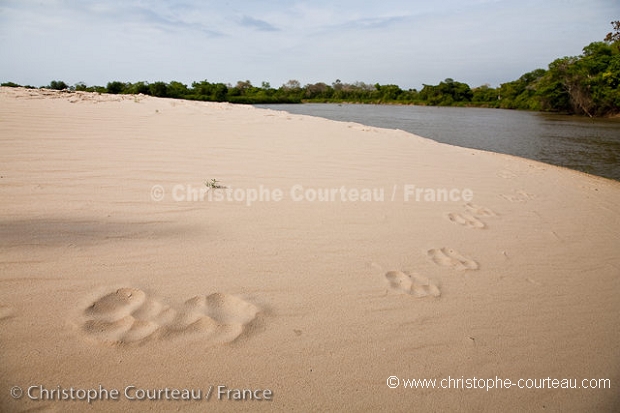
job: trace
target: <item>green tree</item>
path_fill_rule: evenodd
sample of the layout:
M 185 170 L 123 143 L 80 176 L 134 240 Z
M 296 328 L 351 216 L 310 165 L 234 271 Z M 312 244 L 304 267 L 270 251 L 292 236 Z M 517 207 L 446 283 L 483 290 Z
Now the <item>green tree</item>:
M 614 111 L 614 92 L 609 88 L 610 84 L 609 80 L 616 77 L 613 70 L 608 70 L 613 59 L 611 46 L 603 42 L 595 42 L 583 48 L 583 55 L 575 57 L 568 57 L 557 59 L 549 65 L 549 71 L 542 84 L 540 92 L 543 99 L 551 109 L 592 116 Z
M 112 82 L 108 82 L 107 87 L 106 85 L 107 93 L 114 94 L 120 94 L 124 92 L 125 90 L 126 85 L 122 82 L 118 81 L 114 81 Z
M 571 87 L 566 84 L 572 76 L 569 73 L 573 64 L 577 59 L 573 57 L 566 57 L 556 60 L 549 64 L 549 69 L 539 83 L 538 88 L 538 94 L 541 100 L 543 110 L 571 112 L 572 108 L 569 91 Z
M 403 92 L 399 86 L 390 84 L 391 85 L 381 85 L 377 83 L 375 87 L 378 96 L 378 100 L 382 102 L 388 102 L 397 100 Z
M 472 90 L 472 102 L 478 104 L 492 107 L 496 107 L 499 101 L 498 96 L 499 91 L 495 88 L 491 88 L 489 84 L 486 84 L 473 89 Z
M 538 94 L 538 86 L 541 79 L 547 72 L 543 69 L 537 69 L 523 75 L 518 79 L 514 81 L 501 84 L 498 91 L 499 107 L 508 109 L 541 110 L 541 100 Z
M 159 81 L 153 83 L 149 85 L 150 94 L 153 96 L 158 97 L 167 97 L 168 86 L 165 82 Z
M 166 95 L 171 98 L 175 98 L 178 99 L 183 98 L 189 95 L 189 90 L 186 85 L 180 82 L 176 81 L 172 81 L 167 85 Z
M 457 82 L 450 78 L 449 77 L 435 86 L 425 84 L 419 95 L 421 99 L 431 105 L 448 106 L 452 105 L 456 103 L 463 104 L 472 101 L 473 93 L 470 87 L 465 83 Z
M 83 82 L 79 82 L 74 85 L 74 90 L 79 91 L 87 92 L 91 91 L 89 87 Z
M 69 88 L 69 87 L 64 81 L 54 80 L 52 81 L 51 81 L 48 87 L 49 89 L 58 90 L 64 90 Z
M 140 81 L 135 83 L 126 85 L 125 93 L 134 94 L 139 94 L 150 95 L 151 91 L 148 83 L 143 81 Z
M 221 83 L 217 83 L 214 87 L 213 95 L 213 100 L 220 102 L 222 102 L 226 101 L 229 89 L 228 88 L 225 84 Z

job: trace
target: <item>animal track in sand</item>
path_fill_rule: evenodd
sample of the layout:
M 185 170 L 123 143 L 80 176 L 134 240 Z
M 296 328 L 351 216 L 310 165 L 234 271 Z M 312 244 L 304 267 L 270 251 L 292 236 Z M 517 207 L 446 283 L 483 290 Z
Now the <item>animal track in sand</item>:
M 121 288 L 96 300 L 83 312 L 87 319 L 83 324 L 83 331 L 89 336 L 105 344 L 122 345 L 141 343 L 151 340 L 163 339 L 186 334 L 197 335 L 213 343 L 228 343 L 233 341 L 243 333 L 245 327 L 257 317 L 259 308 L 252 304 L 232 295 L 217 293 L 206 296 L 196 296 L 186 301 L 178 311 L 149 297 L 141 290 L 133 288 Z
M 449 213 L 447 216 L 450 221 L 457 224 L 464 226 L 468 228 L 478 229 L 482 229 L 486 228 L 486 224 L 479 219 L 469 214 L 459 213 Z
M 460 271 L 471 270 L 479 270 L 479 263 L 455 250 L 450 248 L 443 247 L 439 249 L 434 249 L 428 250 L 427 255 L 438 265 L 455 269 Z
M 496 217 L 497 215 L 494 211 L 488 208 L 476 205 L 476 204 L 471 203 L 467 203 L 466 205 L 465 203 L 465 208 L 472 213 L 479 216 L 488 217 Z
M 441 294 L 439 288 L 432 282 L 426 278 L 413 273 L 407 273 L 400 271 L 390 271 L 385 273 L 385 277 L 389 283 L 390 287 L 395 291 L 401 293 L 413 295 L 413 296 L 418 298 L 427 297 L 439 297 Z
M 535 195 L 527 193 L 526 191 L 522 190 L 518 190 L 511 194 L 502 194 L 501 196 L 505 199 L 511 202 L 519 202 L 524 203 L 535 198 Z

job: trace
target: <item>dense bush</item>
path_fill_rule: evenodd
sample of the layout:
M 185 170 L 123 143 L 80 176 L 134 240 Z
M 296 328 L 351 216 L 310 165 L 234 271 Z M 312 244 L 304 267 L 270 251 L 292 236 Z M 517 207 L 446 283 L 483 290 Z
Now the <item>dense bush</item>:
M 69 86 L 63 81 L 54 80 L 52 81 L 51 81 L 48 87 L 50 89 L 58 90 L 62 90 L 69 89 Z
M 13 82 L 3 82 L 5 83 L 1 83 L 0 86 L 11 87 L 20 87 L 22 86 L 18 84 Z
M 114 94 L 119 94 L 124 92 L 126 87 L 127 86 L 123 83 L 119 81 L 112 81 L 114 82 L 109 82 L 106 87 L 107 91 L 107 93 Z

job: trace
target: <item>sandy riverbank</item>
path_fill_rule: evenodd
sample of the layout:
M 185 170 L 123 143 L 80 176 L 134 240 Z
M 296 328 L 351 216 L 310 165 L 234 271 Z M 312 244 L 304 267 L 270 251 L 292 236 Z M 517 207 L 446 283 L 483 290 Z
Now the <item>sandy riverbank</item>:
M 409 411 L 611 411 L 619 405 L 620 348 L 620 183 L 523 159 L 440 144 L 407 133 L 228 104 L 189 102 L 137 96 L 118 96 L 0 88 L 0 366 L 0 410 L 85 411 L 85 401 L 42 400 L 41 389 L 118 389 L 120 400 L 94 401 L 91 406 L 98 411 L 146 410 Z M 438 387 L 447 379 L 575 379 L 611 379 L 611 389 L 424 389 L 403 389 L 405 378 L 435 379 Z M 211 393 L 209 401 L 168 401 L 127 401 L 128 397 L 140 397 L 139 389 L 187 389 Z M 270 389 L 273 401 L 218 401 L 217 385 L 245 389 Z M 205 191 L 204 181 L 213 179 L 227 188 Z M 400 378 L 400 387 L 391 390 L 386 383 L 390 375 Z M 11 397 L 13 385 L 25 392 L 19 400 Z

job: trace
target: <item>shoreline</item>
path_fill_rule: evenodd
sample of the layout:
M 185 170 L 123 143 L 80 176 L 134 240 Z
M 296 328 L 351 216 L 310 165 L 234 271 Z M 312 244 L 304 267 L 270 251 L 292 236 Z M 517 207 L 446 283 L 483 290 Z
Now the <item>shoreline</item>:
M 288 411 L 293 410 L 338 411 L 419 410 L 489 410 L 612 411 L 617 406 L 619 374 L 620 264 L 617 247 L 620 183 L 518 157 L 448 145 L 402 131 L 239 105 L 120 95 L 66 94 L 1 89 L 0 94 L 1 183 L 0 222 L 0 340 L 3 344 L 0 410 L 56 409 L 66 411 L 147 410 L 151 409 Z M 527 379 L 575 379 L 580 388 L 476 388 L 464 386 L 473 377 L 527 383 Z M 463 379 L 461 388 L 412 390 L 404 386 L 412 379 L 444 380 Z M 29 388 L 83 390 L 84 400 L 29 397 Z M 114 392 L 116 399 L 85 401 L 88 390 Z M 583 379 L 597 379 L 603 388 L 594 390 L 582 387 Z M 361 197 L 372 188 L 383 188 L 383 199 Z M 215 201 L 216 190 L 231 190 L 230 198 Z M 329 199 L 317 201 L 323 187 Z M 246 202 L 268 192 L 269 198 Z
M 556 114 L 535 113 L 522 111 L 496 112 L 485 112 L 491 108 L 476 108 L 477 111 L 469 112 L 465 108 L 443 107 L 428 107 L 412 109 L 408 111 L 401 109 L 389 110 L 379 105 L 360 105 L 347 109 L 346 104 L 311 104 L 306 108 L 295 105 L 256 105 L 256 107 L 321 117 L 335 121 L 364 123 L 370 126 L 404 130 L 410 133 L 422 135 L 437 142 L 466 148 L 506 154 L 578 171 L 594 176 L 620 181 L 620 170 L 609 158 L 608 154 L 616 152 L 620 149 L 605 128 L 611 128 L 620 132 L 619 124 L 614 120 L 578 118 Z M 548 149 L 546 154 L 525 150 L 526 144 L 533 147 L 555 145 L 563 148 L 564 155 Z M 556 143 L 544 136 L 556 121 L 560 124 Z M 509 131 L 519 127 L 518 122 L 524 122 L 525 133 L 531 138 L 524 138 L 513 132 L 507 132 L 503 129 L 507 123 Z M 577 128 L 591 126 L 589 135 L 583 132 L 574 136 L 567 130 L 573 126 Z M 489 122 L 483 127 L 473 126 L 479 117 L 479 122 Z M 459 120 L 466 124 L 461 128 L 455 123 Z M 578 143 L 582 140 L 593 142 L 588 144 Z M 435 123 L 424 120 L 428 118 L 432 119 Z M 576 151 L 582 155 L 571 155 Z M 518 143 L 511 143 L 513 139 Z

